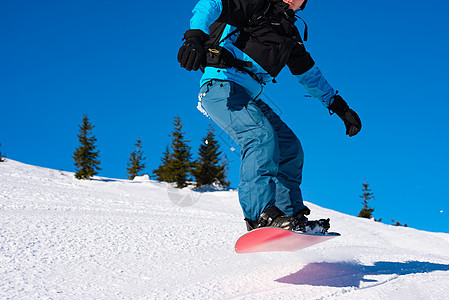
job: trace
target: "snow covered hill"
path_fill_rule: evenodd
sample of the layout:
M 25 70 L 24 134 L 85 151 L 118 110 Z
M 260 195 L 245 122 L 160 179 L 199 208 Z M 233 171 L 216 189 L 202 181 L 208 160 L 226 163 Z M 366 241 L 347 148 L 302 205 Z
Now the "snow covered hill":
M 332 231 L 340 232 L 343 236 L 295 253 L 236 254 L 233 249 L 236 239 L 246 231 L 235 191 L 193 192 L 187 189 L 179 191 L 166 184 L 142 179 L 131 181 L 96 177 L 90 181 L 77 181 L 72 173 L 36 167 L 10 160 L 0 164 L 0 299 L 94 299 L 336 299 L 448 299 L 449 283 L 449 234 L 425 232 L 409 228 L 390 226 L 346 215 L 308 203 L 312 211 L 312 218 L 331 217 Z

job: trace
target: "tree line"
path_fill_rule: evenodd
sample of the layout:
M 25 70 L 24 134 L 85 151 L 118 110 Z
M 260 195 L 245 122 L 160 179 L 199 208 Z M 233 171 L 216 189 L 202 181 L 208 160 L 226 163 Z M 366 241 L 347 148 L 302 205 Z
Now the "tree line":
M 192 159 L 191 146 L 189 146 L 190 141 L 185 139 L 185 134 L 182 129 L 183 125 L 180 117 L 176 116 L 173 123 L 174 127 L 173 131 L 169 136 L 171 139 L 171 144 L 166 146 L 165 150 L 162 156 L 160 165 L 152 172 L 157 180 L 176 184 L 176 187 L 181 188 L 185 187 L 191 182 L 195 182 L 196 187 L 213 184 L 223 186 L 229 186 L 230 182 L 226 179 L 228 170 L 226 158 L 221 151 L 212 126 L 211 125 L 199 148 L 197 161 Z M 74 176 L 78 179 L 89 179 L 98 174 L 100 167 L 99 152 L 96 145 L 97 140 L 92 131 L 94 127 L 90 122 L 88 116 L 85 115 L 80 126 L 78 135 L 79 145 L 72 156 L 74 160 L 76 172 Z M 130 155 L 127 165 L 127 175 L 130 180 L 142 175 L 146 165 L 143 150 L 142 141 L 139 136 L 136 142 L 135 149 Z
M 196 187 L 213 184 L 221 186 L 228 186 L 231 184 L 227 179 L 227 175 L 228 169 L 226 157 L 219 149 L 220 147 L 213 130 L 212 126 L 210 126 L 206 135 L 202 140 L 203 141 L 198 150 L 198 160 L 192 160 L 191 148 L 189 145 L 190 141 L 185 140 L 185 134 L 182 130 L 183 126 L 180 116 L 175 116 L 173 124 L 174 128 L 172 133 L 168 136 L 171 138 L 171 144 L 166 146 L 165 150 L 162 155 L 160 165 L 152 173 L 158 181 L 163 181 L 176 184 L 176 187 L 181 188 L 185 187 L 191 182 L 195 181 Z M 92 132 L 94 127 L 90 122 L 87 115 L 85 115 L 79 128 L 79 132 L 78 136 L 79 144 L 72 156 L 74 160 L 76 172 L 74 176 L 78 179 L 89 179 L 96 175 L 100 169 L 99 152 L 96 145 L 97 140 Z M 135 150 L 131 152 L 127 165 L 127 177 L 131 180 L 138 176 L 142 176 L 146 165 L 143 150 L 142 141 L 139 136 L 135 144 Z M 374 208 L 370 206 L 370 202 L 374 200 L 374 194 L 370 188 L 368 182 L 365 180 L 360 198 L 362 198 L 362 208 L 358 214 L 358 217 L 371 219 L 377 222 L 381 222 L 383 218 L 375 219 L 373 216 Z M 408 227 L 408 224 L 403 224 L 393 219 L 391 225 Z M 5 155 L 2 155 L 0 143 L 0 162 L 6 161 Z

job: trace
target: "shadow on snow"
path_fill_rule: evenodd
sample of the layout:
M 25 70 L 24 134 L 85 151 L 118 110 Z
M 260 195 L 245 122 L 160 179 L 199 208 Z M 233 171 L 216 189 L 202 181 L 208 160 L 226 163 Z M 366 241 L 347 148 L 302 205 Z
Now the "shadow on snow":
M 364 279 L 365 276 L 374 275 L 404 275 L 420 273 L 426 273 L 436 271 L 449 271 L 449 265 L 415 261 L 407 262 L 378 262 L 371 266 L 367 266 L 355 263 L 348 262 L 330 263 L 312 263 L 307 265 L 299 271 L 276 280 L 277 282 L 290 284 L 303 285 L 341 287 L 359 287 L 361 282 L 377 282 L 376 280 L 368 279 Z

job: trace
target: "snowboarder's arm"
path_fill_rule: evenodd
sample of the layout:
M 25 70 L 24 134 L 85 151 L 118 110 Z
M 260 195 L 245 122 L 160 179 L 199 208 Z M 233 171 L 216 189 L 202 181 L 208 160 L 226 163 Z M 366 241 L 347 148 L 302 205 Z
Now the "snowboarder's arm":
M 193 70 L 196 71 L 205 63 L 206 52 L 204 48 L 206 43 L 209 39 L 210 32 L 209 28 L 216 20 L 235 26 L 241 26 L 249 22 L 248 14 L 253 14 L 255 9 L 259 8 L 266 2 L 258 0 L 200 0 L 193 10 L 193 16 L 190 22 L 190 29 L 185 32 L 183 40 L 185 41 L 179 50 L 177 58 L 182 67 L 189 71 Z
M 327 81 L 320 70 L 302 44 L 298 44 L 298 46 L 294 48 L 289 58 L 288 65 L 292 74 L 296 76 L 305 89 L 311 96 L 320 100 L 323 105 L 331 111 L 337 114 L 344 123 L 346 128 L 346 134 L 351 137 L 355 135 L 360 131 L 362 126 L 361 121 L 356 112 L 349 108 L 347 104 L 340 95 L 337 95 L 337 93 Z
M 320 100 L 325 107 L 337 114 L 344 123 L 346 128 L 346 135 L 351 137 L 355 135 L 360 131 L 362 126 L 361 121 L 357 113 L 350 108 L 340 95 L 337 94 L 324 77 L 318 67 L 315 64 L 311 69 L 300 75 L 296 75 L 299 81 L 310 95 Z
M 209 26 L 218 19 L 223 10 L 223 5 L 221 0 L 200 0 L 196 5 L 193 10 L 193 16 L 190 21 L 190 29 L 196 30 L 200 30 L 209 35 Z
M 209 27 L 220 15 L 222 11 L 222 4 L 221 0 L 200 0 L 194 8 L 193 11 L 193 16 L 190 22 L 190 29 L 185 32 L 183 40 L 185 41 L 179 50 L 177 58 L 182 67 L 189 71 L 193 70 L 195 71 L 199 69 L 205 59 L 206 52 L 204 47 L 209 38 Z
M 336 94 L 335 90 L 331 86 L 328 82 L 323 75 L 321 71 L 315 63 L 314 66 L 304 73 L 299 75 L 295 75 L 306 91 L 313 97 L 319 99 L 322 104 L 327 108 L 332 104 L 333 98 Z
M 336 94 L 334 90 L 327 81 L 318 67 L 305 48 L 303 44 L 298 44 L 292 51 L 287 64 L 291 72 L 299 81 L 304 87 L 307 92 L 313 97 L 319 99 L 327 109 L 332 102 L 332 99 Z

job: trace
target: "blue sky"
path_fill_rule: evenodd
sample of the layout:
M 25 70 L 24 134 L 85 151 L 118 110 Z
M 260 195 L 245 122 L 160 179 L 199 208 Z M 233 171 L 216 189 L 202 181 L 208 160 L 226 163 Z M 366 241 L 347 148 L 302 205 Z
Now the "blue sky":
M 266 88 L 272 104 L 301 140 L 305 153 L 305 162 L 302 188 L 305 200 L 355 216 L 361 208 L 362 184 L 366 178 L 375 196 L 374 216 L 390 224 L 392 219 L 419 229 L 449 232 L 448 159 L 449 100 L 447 94 L 449 79 L 448 3 L 444 1 L 370 2 L 355 0 L 339 1 L 311 0 L 301 15 L 309 24 L 309 40 L 306 47 L 332 85 L 359 114 L 364 125 L 361 133 L 352 139 L 345 136 L 342 122 L 329 114 L 319 101 L 304 97 L 305 92 L 286 68 L 277 79 L 278 83 Z M 172 3 L 161 1 L 38 1 L 4 0 L 0 3 L 0 135 L 1 151 L 14 160 L 45 167 L 74 171 L 72 154 L 78 144 L 76 135 L 84 113 L 95 126 L 94 133 L 98 140 L 102 170 L 99 175 L 125 179 L 127 160 L 137 138 L 141 136 L 149 173 L 158 166 L 163 151 L 168 143 L 174 117 L 179 114 L 195 155 L 210 122 L 196 110 L 199 72 L 187 72 L 179 67 L 176 58 L 182 35 L 187 28 L 195 0 Z M 238 181 L 239 155 L 228 148 L 237 147 L 217 128 L 220 143 L 230 162 L 229 178 L 235 188 Z

